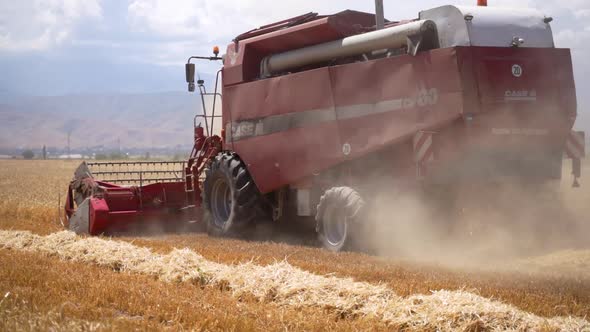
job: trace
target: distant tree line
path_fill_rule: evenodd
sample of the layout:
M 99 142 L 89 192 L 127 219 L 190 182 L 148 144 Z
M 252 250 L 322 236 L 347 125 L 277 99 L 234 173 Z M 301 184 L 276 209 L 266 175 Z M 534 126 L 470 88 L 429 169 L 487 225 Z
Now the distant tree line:
M 126 154 L 118 152 L 114 152 L 110 153 L 99 153 L 95 154 L 95 159 L 98 160 L 124 160 L 129 159 L 129 156 Z
M 34 158 L 35 156 L 34 152 L 32 150 L 28 149 L 22 152 L 22 157 L 25 159 L 29 160 Z
M 29 149 L 22 151 L 22 157 L 25 159 L 30 160 L 35 158 L 35 154 L 33 150 Z M 41 156 L 42 159 L 47 159 L 47 149 L 45 145 L 44 145 L 42 149 Z
M 92 154 L 87 152 L 86 158 L 91 158 L 90 155 L 93 155 L 94 160 L 122 160 L 135 159 L 150 160 L 154 159 L 154 158 L 148 150 L 143 155 L 139 154 L 131 154 L 114 151 L 112 152 L 103 152 Z M 46 149 L 45 145 L 42 150 L 36 153 L 31 149 L 27 149 L 21 152 L 22 158 L 27 160 L 38 159 L 48 159 L 47 147 Z M 156 157 L 155 159 L 166 159 L 170 158 L 173 160 L 178 161 L 185 160 L 188 156 L 184 153 L 177 152 L 168 157 L 164 157 L 160 156 Z M 12 158 L 17 158 L 15 154 Z M 64 156 L 60 157 L 64 159 Z M 53 157 L 54 159 L 57 155 Z

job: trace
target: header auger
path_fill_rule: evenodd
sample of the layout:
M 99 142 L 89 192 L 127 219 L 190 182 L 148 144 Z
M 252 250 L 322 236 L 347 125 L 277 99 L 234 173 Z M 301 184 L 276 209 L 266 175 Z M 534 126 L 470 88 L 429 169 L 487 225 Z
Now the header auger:
M 70 187 L 66 211 L 71 227 L 80 232 L 96 234 L 146 220 L 202 220 L 204 214 L 209 232 L 216 235 L 240 234 L 254 224 L 265 221 L 277 223 L 309 223 L 316 231 L 325 248 L 336 251 L 351 247 L 359 223 L 370 225 L 360 217 L 376 189 L 450 187 L 463 183 L 482 184 L 500 179 L 522 183 L 542 183 L 560 178 L 564 151 L 573 161 L 574 182 L 577 186 L 584 149 L 584 134 L 571 131 L 578 113 L 570 50 L 555 48 L 549 18 L 535 10 L 494 8 L 483 5 L 475 7 L 444 6 L 425 10 L 412 20 L 390 21 L 369 13 L 348 10 L 331 15 L 306 14 L 245 32 L 229 43 L 225 54 L 206 57 L 190 57 L 185 69 L 189 92 L 199 89 L 204 114 L 195 116 L 194 147 L 189 158 L 172 177 L 156 172 L 148 174 L 162 175 L 162 180 L 146 184 L 147 170 L 127 171 L 140 178 L 129 187 L 106 181 L 115 172 L 90 172 L 82 165 Z M 224 67 L 217 73 L 214 91 L 208 93 L 202 80 L 195 81 L 194 60 L 222 61 Z M 210 113 L 204 96 L 214 97 Z M 215 109 L 219 101 L 223 110 Z

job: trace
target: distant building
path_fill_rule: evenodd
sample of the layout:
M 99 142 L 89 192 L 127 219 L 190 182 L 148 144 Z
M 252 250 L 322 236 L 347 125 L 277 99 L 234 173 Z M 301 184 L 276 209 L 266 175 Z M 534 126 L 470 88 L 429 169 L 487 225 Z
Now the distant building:
M 83 159 L 84 156 L 80 154 L 63 154 L 56 157 L 59 159 Z

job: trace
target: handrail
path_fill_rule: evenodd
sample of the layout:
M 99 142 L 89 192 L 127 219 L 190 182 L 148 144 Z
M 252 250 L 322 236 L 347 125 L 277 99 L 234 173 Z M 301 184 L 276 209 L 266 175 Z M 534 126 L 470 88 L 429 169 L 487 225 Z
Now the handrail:
M 210 135 L 209 126 L 207 120 L 207 111 L 204 97 L 207 92 L 206 93 L 206 89 L 203 84 L 199 84 L 199 90 L 201 98 L 202 104 L 202 110 L 203 114 L 202 115 L 205 119 L 205 127 L 207 135 L 208 136 Z
M 214 120 L 215 116 L 216 106 L 216 101 L 218 94 L 220 99 L 222 99 L 222 95 L 218 92 L 218 88 L 219 78 L 222 71 L 222 69 L 219 69 L 216 75 L 215 86 L 213 94 L 213 105 L 212 109 L 211 126 L 211 135 L 213 132 Z
M 222 99 L 222 94 L 218 92 L 219 82 L 219 78 L 222 71 L 221 69 L 216 73 L 215 88 L 214 92 L 210 93 L 207 92 L 206 88 L 203 84 L 199 84 L 199 90 L 201 98 L 203 113 L 202 115 L 197 114 L 194 118 L 194 126 L 196 126 L 196 117 L 205 117 L 205 128 L 207 136 L 211 136 L 214 131 L 214 119 L 222 116 L 215 115 L 216 109 L 217 98 Z M 207 112 L 205 100 L 205 96 L 213 96 L 213 102 L 211 115 L 208 115 Z M 210 118 L 210 125 L 207 120 Z
M 216 107 L 217 97 L 222 98 L 222 94 L 218 92 L 219 86 L 220 76 L 223 70 L 224 69 L 219 69 L 216 74 L 215 85 L 215 89 L 213 93 L 208 93 L 203 81 L 199 78 L 198 82 L 199 91 L 201 98 L 203 116 L 205 119 L 205 129 L 208 137 L 213 134 L 214 124 L 214 120 L 217 116 L 215 115 Z M 211 94 L 213 97 L 213 102 L 211 118 L 211 122 L 209 125 L 207 111 L 205 100 L 205 96 L 210 96 Z M 215 56 L 211 57 L 197 56 L 193 56 L 189 57 L 187 61 L 187 65 L 190 64 L 192 59 L 209 60 L 223 60 L 223 57 L 218 57 L 218 51 L 216 51 Z M 196 119 L 199 115 L 196 115 L 193 122 L 196 128 Z M 192 87 L 194 88 L 194 81 L 189 83 L 193 84 Z M 189 85 L 189 91 L 193 91 L 190 87 Z M 188 82 L 188 75 L 187 80 Z M 194 74 L 193 77 L 194 80 Z
M 197 125 L 196 119 L 199 118 L 204 118 L 205 120 L 206 121 L 208 117 L 213 117 L 211 116 L 206 116 L 202 114 L 198 114 L 194 116 L 194 118 L 193 123 L 195 128 Z M 223 117 L 220 115 L 216 115 L 218 116 L 214 116 L 213 118 L 218 118 Z M 207 136 L 209 136 L 209 133 L 207 133 Z

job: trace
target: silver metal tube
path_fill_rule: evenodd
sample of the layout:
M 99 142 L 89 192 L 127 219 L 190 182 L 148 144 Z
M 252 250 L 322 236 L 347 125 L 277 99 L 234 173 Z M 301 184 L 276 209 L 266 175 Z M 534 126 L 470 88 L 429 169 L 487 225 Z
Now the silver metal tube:
M 388 28 L 348 37 L 338 40 L 289 51 L 268 56 L 263 59 L 261 63 L 261 71 L 262 77 L 268 77 L 273 74 L 315 63 L 323 62 L 342 57 L 358 55 L 378 50 L 386 49 L 399 48 L 408 45 L 409 42 L 408 37 L 420 36 L 425 32 L 436 28 L 435 22 L 428 20 L 420 20 Z
M 375 8 L 376 26 L 376 30 L 380 30 L 384 28 L 384 15 L 383 0 L 375 0 Z

